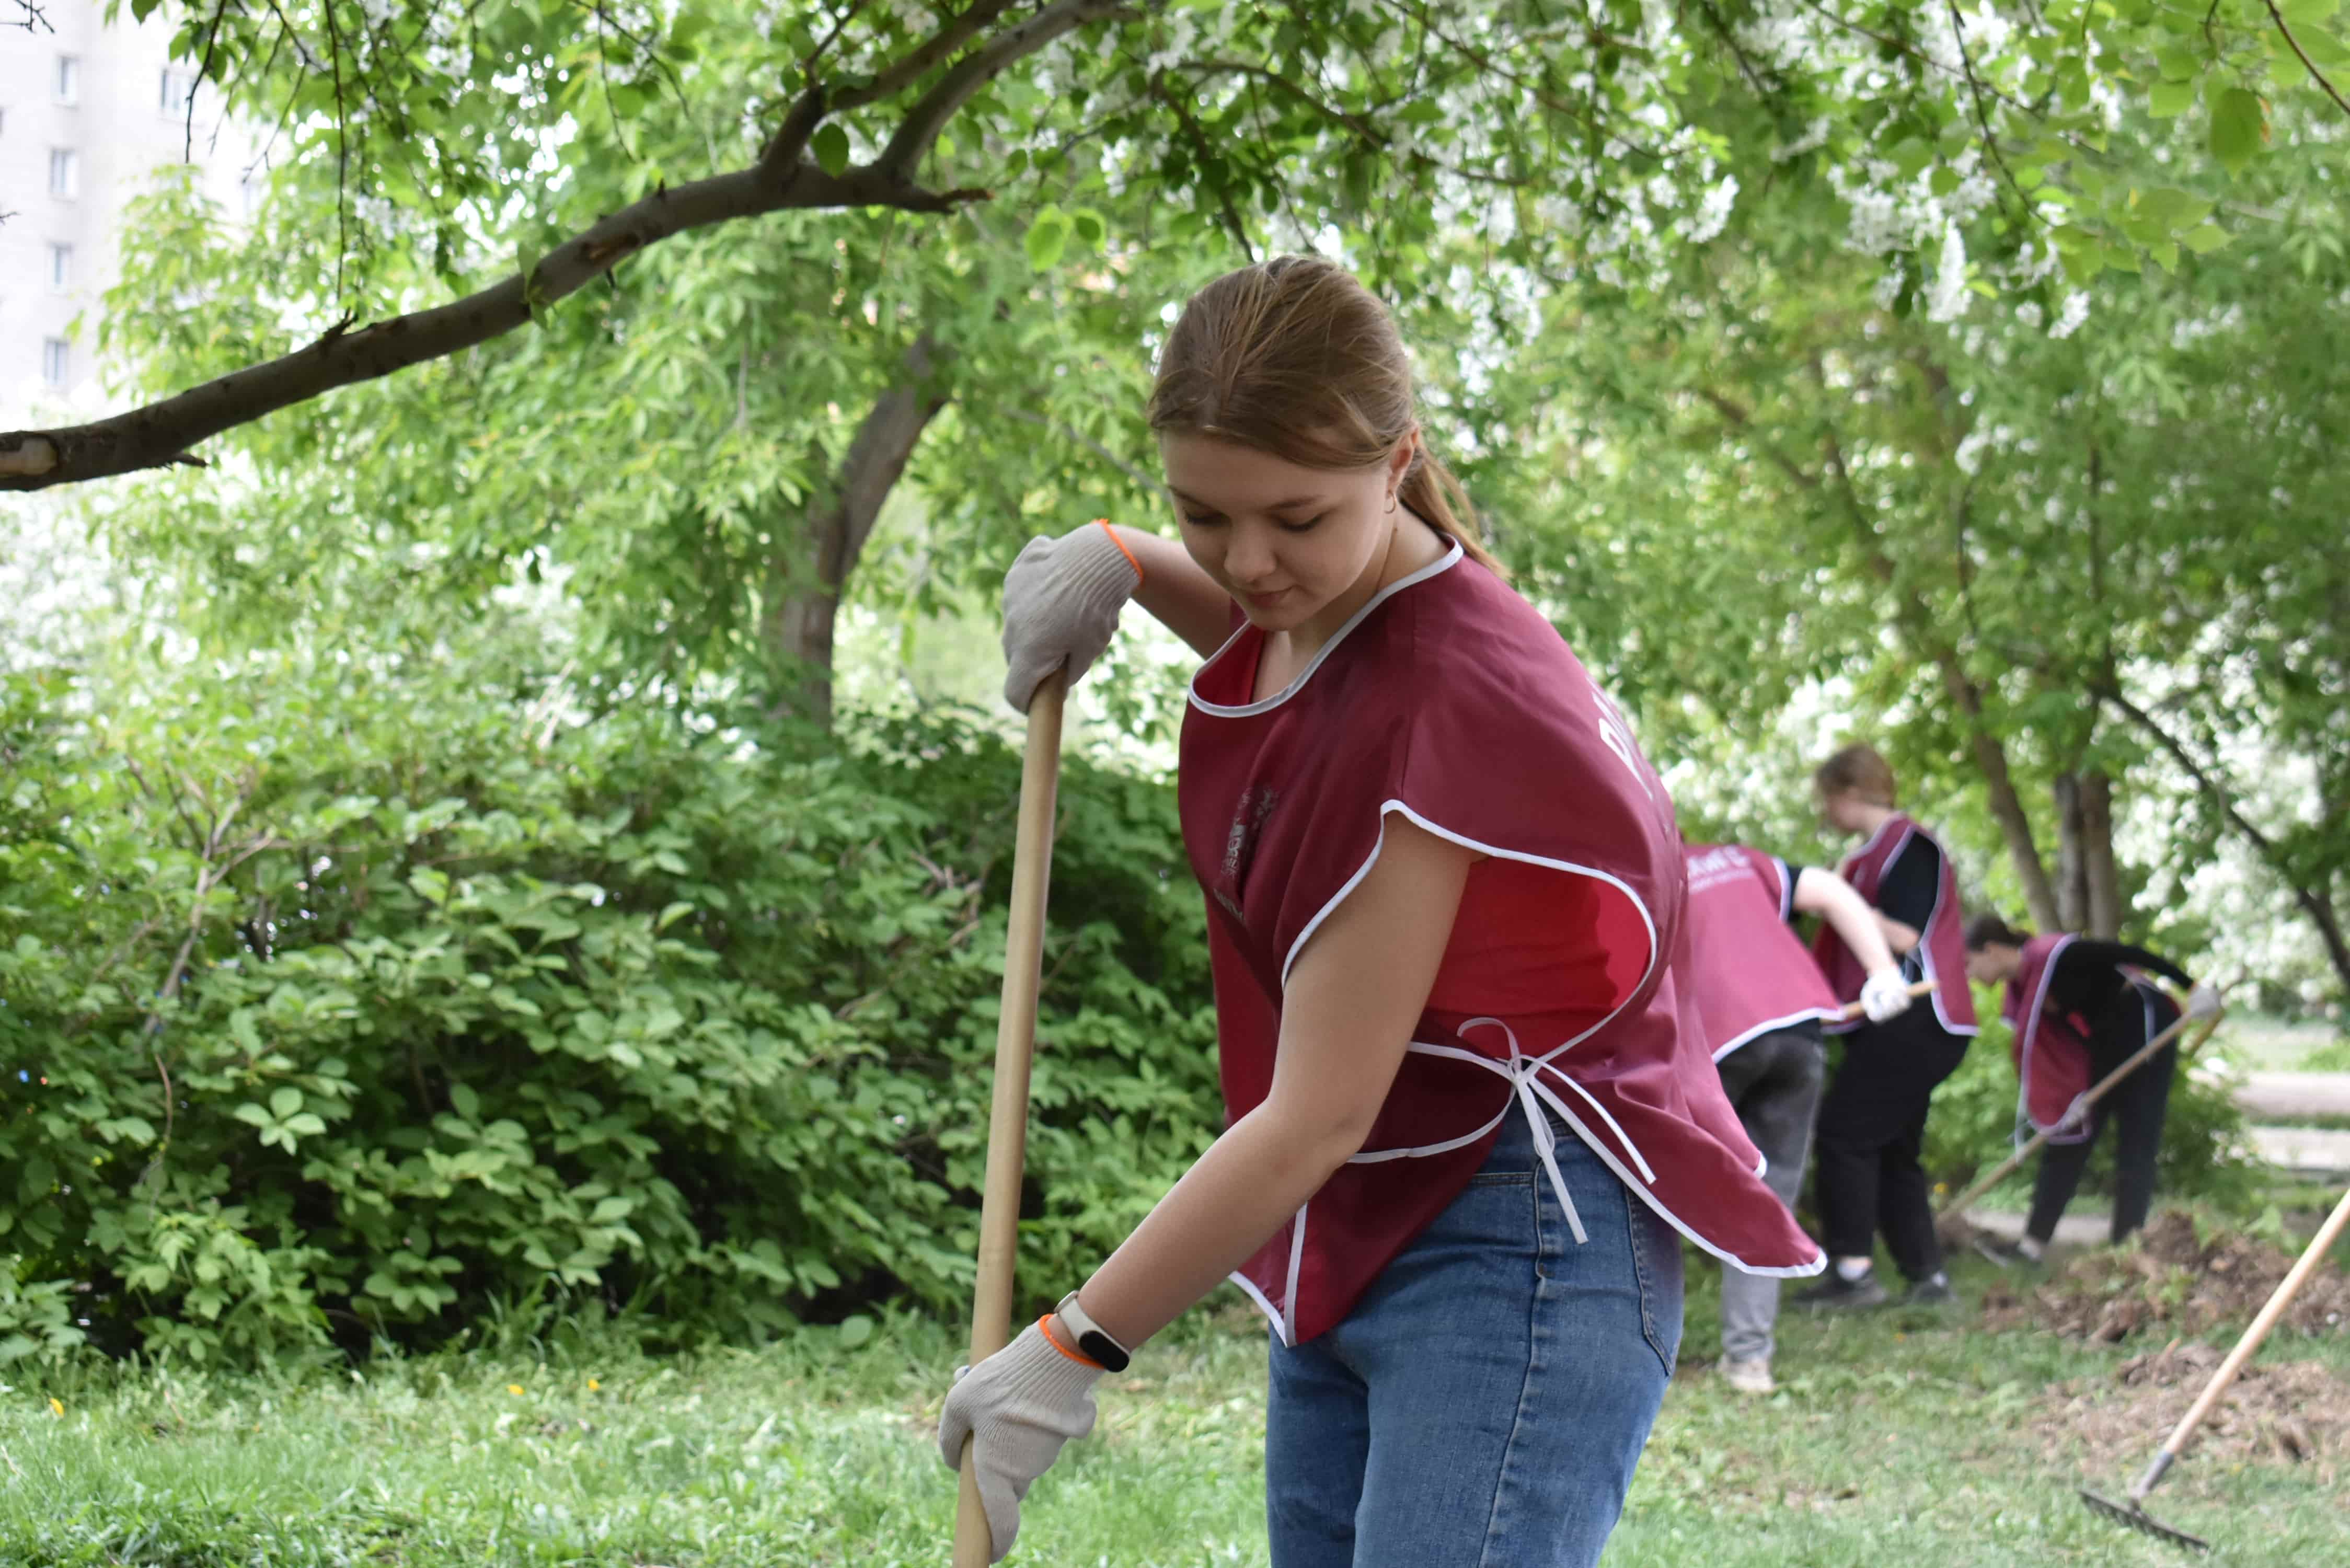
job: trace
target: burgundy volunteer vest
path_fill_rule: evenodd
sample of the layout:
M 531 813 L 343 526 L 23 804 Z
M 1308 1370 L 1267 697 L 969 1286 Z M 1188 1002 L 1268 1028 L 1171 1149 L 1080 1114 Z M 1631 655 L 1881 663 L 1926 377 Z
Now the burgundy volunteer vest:
M 2051 1143 L 2077 1143 L 2088 1136 L 2087 1117 L 2056 1134 L 2077 1098 L 2092 1085 L 2094 1067 L 2088 1043 L 2095 1022 L 2079 1013 L 2060 1012 L 2048 989 L 2058 955 L 2075 939 L 2069 934 L 2034 936 L 2022 944 L 2021 969 L 2005 985 L 2001 1014 L 2012 1027 L 2012 1054 L 2019 1075 L 2019 1117 L 2036 1132 L 2050 1133 Z M 2120 967 L 2116 978 L 2134 992 L 2144 1016 L 2145 1039 L 2148 1039 L 2178 1016 L 2178 1007 L 2138 971 Z
M 1929 999 L 1938 1022 L 1951 1034 L 1971 1035 L 1979 1032 L 1973 1001 L 1966 975 L 1961 912 L 1952 863 L 1944 850 L 1935 905 L 1914 953 L 1904 961 L 1905 972 L 1937 982 Z M 1913 836 L 1941 847 L 1924 828 L 1898 812 L 1839 867 L 1841 876 L 1875 907 L 1885 871 Z M 1848 1002 L 1858 999 L 1866 972 L 1832 927 L 1822 926 L 1814 940 L 1814 954 L 1835 997 Z M 1840 1033 L 1866 1026 L 1858 1020 L 1827 1025 L 1831 1033 Z
M 1187 853 L 1206 893 L 1218 1005 L 1221 1075 L 1229 1118 L 1245 1116 L 1269 1093 L 1289 971 L 1310 934 L 1370 868 L 1390 814 L 1481 852 L 1425 1012 L 1367 1143 L 1234 1277 L 1293 1345 L 1336 1325 L 1387 1263 L 1467 1186 L 1510 1115 L 1552 1110 L 1640 1198 L 1705 1250 L 1758 1273 L 1814 1273 L 1825 1260 L 1758 1178 L 1760 1159 L 1728 1106 L 1671 966 L 1682 942 L 1683 877 L 1670 802 L 1616 711 L 1540 614 L 1457 548 L 1371 599 L 1287 689 L 1261 701 L 1253 693 L 1263 634 L 1244 625 L 1195 677 L 1181 738 L 1179 797 Z
M 1716 1063 L 1762 1033 L 1804 1022 L 1835 1018 L 1841 1011 L 1821 971 L 1787 922 L 1794 896 L 1786 867 L 1776 857 L 1743 846 L 1693 846 L 1683 848 L 1689 881 L 1685 913 L 1693 962 L 1683 977 L 1701 1023 L 1703 1041 Z
M 2012 1027 L 2012 1053 L 2020 1076 L 2019 1114 L 2037 1132 L 2049 1132 L 2060 1125 L 2078 1096 L 2090 1086 L 2089 1022 L 2079 1015 L 2050 1012 L 2047 987 L 2056 956 L 2074 939 L 2068 934 L 2033 936 L 2022 945 L 2020 971 L 2005 983 L 2001 1014 Z M 2085 1118 L 2079 1127 L 2051 1138 L 2052 1142 L 2078 1142 L 2087 1132 Z

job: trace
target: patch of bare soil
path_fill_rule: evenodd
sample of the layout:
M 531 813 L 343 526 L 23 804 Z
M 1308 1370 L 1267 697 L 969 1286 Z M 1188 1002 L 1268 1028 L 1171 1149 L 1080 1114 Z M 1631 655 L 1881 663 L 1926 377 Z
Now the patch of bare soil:
M 2052 1459 L 2073 1456 L 2093 1475 L 2108 1475 L 2117 1485 L 2137 1476 L 2225 1357 L 2223 1350 L 2198 1342 L 2174 1341 L 2160 1350 L 2134 1356 L 2106 1376 L 2074 1380 L 2052 1389 L 2029 1424 L 2042 1451 Z M 2350 1459 L 2350 1380 L 2319 1362 L 2262 1363 L 2256 1361 L 2243 1371 L 2188 1445 L 2185 1458 L 2205 1461 L 2314 1463 L 2328 1481 L 2341 1478 Z
M 2293 1257 L 2263 1240 L 2214 1230 L 2201 1236 L 2190 1213 L 2168 1209 L 2124 1247 L 2082 1252 L 2038 1282 L 2027 1277 L 1991 1285 L 1982 1297 L 1986 1326 L 1998 1329 L 2035 1327 L 2100 1343 L 2117 1343 L 2141 1332 L 2158 1329 L 2166 1335 L 2202 1334 L 2222 1324 L 2245 1324 L 2256 1314 L 2293 1263 Z M 2281 1324 L 2310 1333 L 2341 1332 L 2350 1327 L 2350 1279 L 2335 1269 L 2321 1267 L 2304 1285 Z

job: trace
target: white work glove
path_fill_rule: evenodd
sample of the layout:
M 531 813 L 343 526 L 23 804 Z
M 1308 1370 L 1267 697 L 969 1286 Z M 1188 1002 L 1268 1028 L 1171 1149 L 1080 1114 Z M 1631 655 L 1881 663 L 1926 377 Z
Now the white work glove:
M 1886 968 L 1873 971 L 1866 977 L 1859 998 L 1866 1017 L 1871 1023 L 1880 1023 L 1907 1012 L 1913 1000 L 1898 968 Z
M 2188 1019 L 2199 1021 L 2217 1017 L 2222 1010 L 2223 997 L 2220 988 L 2207 983 L 2195 985 L 2190 992 L 2186 1004 L 2185 1015 Z
M 1097 1417 L 1092 1389 L 1103 1370 L 1072 1357 L 1046 1338 L 1040 1325 L 1032 1324 L 1001 1351 L 972 1367 L 960 1369 L 943 1407 L 939 1431 L 940 1451 L 946 1465 L 958 1471 L 964 1436 L 972 1435 L 975 1476 L 992 1538 L 991 1563 L 1001 1561 L 1014 1544 L 1019 1530 L 1019 1508 L 1035 1480 L 1051 1465 L 1066 1441 L 1089 1433 Z
M 1003 644 L 1009 668 L 1004 688 L 1007 703 L 1025 713 L 1037 686 L 1058 668 L 1066 667 L 1068 683 L 1074 685 L 1107 647 L 1118 628 L 1120 609 L 1141 583 L 1139 569 L 1103 524 L 1091 524 L 1057 538 L 1032 538 L 1016 558 L 1004 578 Z

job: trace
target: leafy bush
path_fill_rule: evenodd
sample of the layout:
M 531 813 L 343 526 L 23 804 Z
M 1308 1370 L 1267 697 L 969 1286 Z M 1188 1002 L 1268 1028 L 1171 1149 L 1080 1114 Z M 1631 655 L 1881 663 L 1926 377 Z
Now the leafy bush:
M 310 1344 L 445 1343 L 486 1314 L 555 1293 L 629 1309 L 672 1337 L 755 1334 L 892 1294 L 959 1310 L 971 1287 L 1019 759 L 997 735 L 951 716 L 843 727 L 855 744 L 736 727 L 640 697 L 560 723 L 556 697 L 491 656 L 434 670 L 387 660 L 257 655 L 128 687 L 17 681 L 0 695 L 9 771 L 0 805 L 0 1359 L 55 1350 L 87 1334 L 103 1347 L 255 1360 Z M 1166 787 L 1071 761 L 1065 775 L 1031 1128 L 1021 1279 L 1032 1293 L 1057 1292 L 1122 1237 L 1220 1125 L 1203 927 Z
M 2011 1056 L 2011 1030 L 1988 1008 L 1983 1027 L 1959 1069 L 1936 1090 L 1928 1126 L 1925 1161 L 1929 1179 L 1955 1189 L 1972 1180 L 2012 1151 L 2019 1086 Z M 2193 1072 L 2190 1064 L 2174 1079 L 2158 1159 L 2158 1192 L 2166 1197 L 2229 1199 L 2250 1193 L 2251 1172 L 2236 1151 L 2242 1137 L 2243 1122 L 2224 1082 Z M 2112 1193 L 2116 1137 L 2110 1128 L 2098 1137 L 2082 1182 L 2084 1195 Z M 2033 1166 L 2029 1161 L 2013 1180 L 2028 1183 Z

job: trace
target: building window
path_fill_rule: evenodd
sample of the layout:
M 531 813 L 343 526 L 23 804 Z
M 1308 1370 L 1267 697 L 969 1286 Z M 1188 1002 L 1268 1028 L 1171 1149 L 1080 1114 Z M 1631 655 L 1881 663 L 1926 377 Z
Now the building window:
M 193 73 L 167 67 L 161 72 L 160 111 L 166 118 L 183 119 L 190 110 L 197 79 Z
M 43 374 L 45 382 L 51 387 L 60 389 L 66 386 L 69 369 L 68 345 L 65 339 L 51 337 L 43 340 Z
M 78 102 L 78 60 L 77 57 L 61 55 L 57 57 L 55 84 L 57 102 L 62 105 L 73 106 Z
M 52 149 L 50 152 L 48 183 L 49 193 L 55 197 L 71 199 L 78 195 L 78 154 L 72 149 Z
M 49 287 L 53 292 L 63 293 L 69 289 L 71 282 L 73 247 L 68 244 L 52 242 L 48 245 L 48 271 Z

